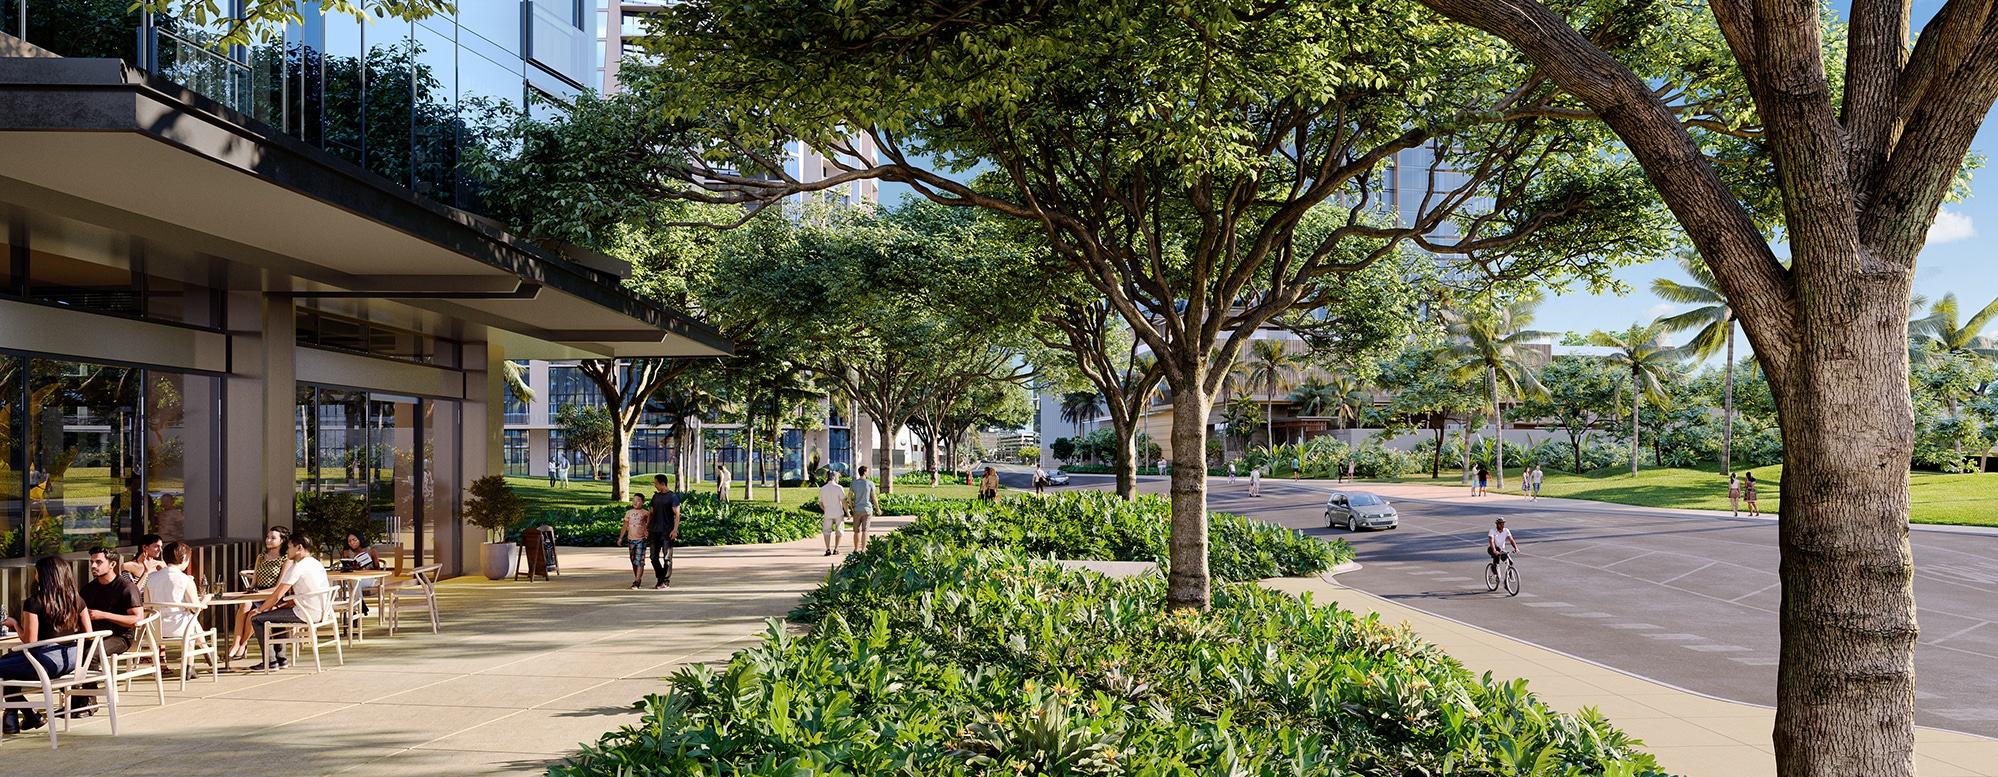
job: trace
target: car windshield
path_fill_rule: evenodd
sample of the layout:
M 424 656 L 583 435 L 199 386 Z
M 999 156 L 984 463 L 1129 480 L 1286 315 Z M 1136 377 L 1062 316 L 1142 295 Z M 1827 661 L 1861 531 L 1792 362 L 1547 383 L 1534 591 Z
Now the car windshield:
M 1384 500 L 1372 494 L 1351 494 L 1348 499 L 1349 505 L 1359 506 L 1378 505 L 1385 504 Z

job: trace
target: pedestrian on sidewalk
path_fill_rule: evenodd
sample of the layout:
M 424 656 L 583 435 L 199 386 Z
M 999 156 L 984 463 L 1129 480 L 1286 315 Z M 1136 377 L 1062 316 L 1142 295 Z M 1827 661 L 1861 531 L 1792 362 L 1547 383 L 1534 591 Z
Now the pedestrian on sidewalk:
M 547 464 L 547 476 L 549 488 L 556 488 L 560 463 L 557 455 L 551 454 Z
M 996 501 L 996 493 L 999 486 L 999 480 L 995 468 L 988 466 L 983 469 L 983 475 L 980 481 L 980 498 L 987 501 Z
M 879 512 L 878 489 L 875 483 L 868 478 L 868 468 L 864 464 L 856 470 L 856 476 L 848 493 L 852 518 L 851 523 L 853 537 L 851 545 L 854 552 L 861 552 L 866 549 L 871 517 Z
M 1347 464 L 1345 475 L 1344 482 L 1351 482 L 1356 480 L 1356 463 L 1353 458 L 1349 458 Z
M 822 538 L 825 548 L 824 556 L 834 556 L 838 550 L 840 533 L 845 516 L 846 489 L 841 486 L 835 473 L 828 470 L 823 473 L 824 483 L 819 490 L 818 498 L 823 515 L 822 524 Z
M 1475 465 L 1475 484 L 1474 496 L 1481 497 L 1487 495 L 1488 482 L 1489 472 L 1481 462 Z
M 560 488 L 567 489 L 570 484 L 570 475 L 571 463 L 566 455 L 560 458 L 558 470 L 558 480 Z
M 1227 464 L 1228 476 L 1228 483 L 1233 485 L 1236 481 L 1236 464 L 1232 461 Z
M 647 543 L 656 579 L 655 591 L 669 588 L 672 571 L 673 551 L 681 518 L 681 501 L 679 495 L 669 489 L 669 480 L 665 474 L 655 474 L 654 481 L 655 493 L 651 499 L 647 532 Z
M 1755 517 L 1759 516 L 1757 501 L 1757 484 L 1752 472 L 1744 473 L 1742 485 L 1742 498 L 1746 503 L 1750 516 Z
M 1249 495 L 1253 497 L 1260 497 L 1261 467 L 1252 468 L 1248 476 L 1248 483 Z
M 1291 470 L 1291 480 L 1298 480 L 1301 475 L 1301 463 L 1299 459 L 1294 458 L 1290 460 Z
M 1047 478 L 1047 474 L 1043 466 L 1037 463 L 1034 472 L 1034 486 L 1037 495 L 1044 495 Z
M 1741 485 L 1738 475 L 1730 473 L 1727 488 L 1727 496 L 1731 505 L 1732 515 L 1739 516 L 1740 512 Z
M 1541 465 L 1536 463 L 1532 469 L 1530 482 L 1531 492 L 1531 499 L 1536 502 L 1540 495 L 1544 478 L 1544 472 Z
M 716 472 L 718 488 L 717 493 L 720 501 L 724 503 L 729 502 L 730 472 L 723 464 L 716 464 Z
M 651 513 L 647 506 L 645 496 L 641 494 L 633 494 L 631 507 L 624 515 L 618 539 L 619 544 L 627 548 L 630 563 L 634 577 L 629 588 L 636 589 L 641 588 L 645 559 L 645 552 Z

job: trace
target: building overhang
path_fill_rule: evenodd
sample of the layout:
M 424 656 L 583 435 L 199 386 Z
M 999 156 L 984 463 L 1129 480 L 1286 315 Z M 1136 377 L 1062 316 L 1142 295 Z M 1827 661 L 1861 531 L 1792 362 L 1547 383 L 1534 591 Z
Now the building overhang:
M 151 239 L 170 240 L 263 272 L 249 281 L 267 292 L 306 297 L 383 298 L 497 330 L 520 349 L 508 357 L 712 357 L 733 355 L 732 345 L 710 326 L 628 292 L 614 261 L 598 255 L 572 261 L 508 233 L 492 221 L 429 200 L 385 179 L 175 85 L 109 59 L 0 58 L 0 195 L 26 204 L 61 202 L 86 210 L 92 220 Z

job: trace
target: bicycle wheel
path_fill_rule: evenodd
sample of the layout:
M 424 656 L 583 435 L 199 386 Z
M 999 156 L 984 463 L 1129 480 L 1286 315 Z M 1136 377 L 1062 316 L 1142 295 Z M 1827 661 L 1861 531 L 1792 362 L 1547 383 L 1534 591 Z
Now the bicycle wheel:
M 1503 580 L 1503 585 L 1509 596 L 1515 596 L 1519 593 L 1520 585 L 1517 569 L 1509 563 L 1504 571 Z
M 1485 580 L 1488 591 L 1494 591 L 1498 589 L 1500 584 L 1500 574 L 1496 562 L 1488 564 L 1485 575 Z

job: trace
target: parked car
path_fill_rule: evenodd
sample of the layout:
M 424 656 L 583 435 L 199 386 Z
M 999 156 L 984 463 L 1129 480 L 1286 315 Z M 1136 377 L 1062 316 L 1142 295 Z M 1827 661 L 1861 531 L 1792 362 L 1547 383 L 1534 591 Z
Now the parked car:
M 1070 475 L 1061 469 L 1056 469 L 1047 472 L 1046 477 L 1046 485 L 1061 486 L 1070 484 Z
M 1350 531 L 1358 531 L 1363 528 L 1377 528 L 1394 529 L 1398 527 L 1398 512 L 1383 498 L 1373 493 L 1352 491 L 1348 492 L 1334 492 L 1327 500 L 1325 512 L 1327 527 L 1344 526 Z

